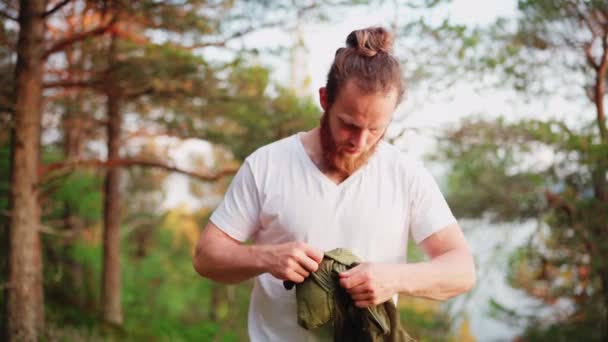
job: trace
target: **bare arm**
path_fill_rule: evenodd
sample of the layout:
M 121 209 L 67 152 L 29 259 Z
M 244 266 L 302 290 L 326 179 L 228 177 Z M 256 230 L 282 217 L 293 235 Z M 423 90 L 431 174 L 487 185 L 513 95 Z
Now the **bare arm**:
M 411 296 L 440 300 L 448 299 L 471 289 L 475 283 L 475 269 L 473 259 L 466 241 L 458 224 L 453 224 L 442 229 L 422 241 L 421 246 L 430 258 L 430 261 L 410 264 L 385 264 L 365 263 L 340 274 L 341 285 L 349 292 L 358 307 L 367 307 L 383 303 L 396 293 L 401 293 Z
M 210 221 L 203 231 L 197 243 L 193 260 L 194 269 L 202 276 L 223 283 L 237 283 L 267 272 L 280 279 L 301 283 L 311 272 L 315 272 L 323 257 L 323 253 L 303 243 L 289 243 L 277 245 L 246 245 L 234 239 L 220 229 Z
M 201 276 L 206 277 L 219 282 L 228 283 L 237 283 L 265 272 L 264 268 L 254 246 L 248 245 L 244 245 L 219 229 L 213 223 L 209 223 L 202 232 L 196 246 L 193 261 L 194 268 Z
M 430 257 L 430 261 L 410 264 L 402 264 L 403 272 L 398 272 L 401 276 L 399 283 L 398 292 L 413 296 L 441 300 L 448 299 L 469 290 L 474 286 L 476 279 L 474 261 L 468 245 L 460 228 L 457 224 L 452 224 L 433 234 L 421 242 L 421 246 L 426 253 Z

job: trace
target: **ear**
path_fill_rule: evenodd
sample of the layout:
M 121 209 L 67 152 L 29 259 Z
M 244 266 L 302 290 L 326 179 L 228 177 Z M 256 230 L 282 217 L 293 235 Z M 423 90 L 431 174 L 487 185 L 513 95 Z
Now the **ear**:
M 320 89 L 319 87 L 319 96 L 320 104 L 324 112 L 327 112 L 328 108 L 327 96 L 327 92 L 325 87 L 321 87 Z

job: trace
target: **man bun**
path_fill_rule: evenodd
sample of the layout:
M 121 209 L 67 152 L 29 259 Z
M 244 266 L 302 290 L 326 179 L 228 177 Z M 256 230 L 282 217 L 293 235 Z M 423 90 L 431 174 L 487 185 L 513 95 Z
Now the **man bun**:
M 368 57 L 372 57 L 380 53 L 391 53 L 393 46 L 393 35 L 385 29 L 381 27 L 372 27 L 353 31 L 347 36 L 346 43 L 347 47 L 355 49 L 358 54 Z

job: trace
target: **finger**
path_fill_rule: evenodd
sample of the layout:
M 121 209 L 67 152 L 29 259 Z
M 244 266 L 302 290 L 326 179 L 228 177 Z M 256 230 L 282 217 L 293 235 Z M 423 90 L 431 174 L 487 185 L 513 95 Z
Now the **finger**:
M 352 300 L 356 302 L 359 301 L 369 301 L 373 300 L 373 296 L 368 292 L 364 292 L 360 293 L 352 294 L 351 295 Z
M 289 266 L 292 271 L 298 274 L 304 278 L 306 278 L 309 276 L 309 272 L 304 268 L 295 260 L 291 262 Z
M 314 260 L 317 264 L 321 263 L 322 259 L 323 261 L 324 254 L 323 252 L 309 245 L 305 245 L 304 250 L 307 256 Z
M 363 270 L 362 264 L 357 264 L 357 265 L 345 271 L 339 273 L 339 276 L 342 277 L 350 277 L 358 273 Z
M 361 277 L 350 277 L 348 278 L 343 278 L 338 281 L 340 281 L 340 285 L 345 289 L 350 292 L 353 289 L 357 287 L 362 286 L 365 284 L 365 279 Z
M 319 265 L 315 260 L 311 258 L 306 254 L 303 253 L 301 256 L 299 256 L 297 260 L 300 266 L 307 270 L 309 272 L 316 272 L 318 269 Z
M 347 289 L 348 293 L 352 295 L 366 293 L 370 293 L 372 292 L 370 288 L 369 284 L 363 283 L 361 284 L 360 284 L 350 288 L 351 289 Z
M 340 283 L 342 287 L 348 290 L 352 289 L 357 286 L 359 286 L 367 282 L 368 279 L 364 273 L 360 272 L 356 273 L 354 273 L 347 277 L 341 277 L 340 279 Z
M 306 279 L 303 276 L 291 269 L 287 271 L 287 279 L 284 279 L 291 281 L 295 283 L 301 283 Z
M 339 277 L 342 278 L 350 277 L 355 272 L 353 271 L 356 267 L 353 268 L 349 269 L 345 271 L 339 273 Z
M 360 301 L 355 301 L 355 306 L 359 307 L 360 308 L 367 308 L 373 306 L 373 302 L 369 300 L 362 300 Z

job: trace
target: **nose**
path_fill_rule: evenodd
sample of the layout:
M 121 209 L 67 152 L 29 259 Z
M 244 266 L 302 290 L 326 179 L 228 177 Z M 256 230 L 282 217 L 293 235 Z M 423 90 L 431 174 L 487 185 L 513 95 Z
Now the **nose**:
M 360 129 L 355 132 L 352 140 L 351 140 L 353 144 L 357 149 L 361 149 L 364 148 L 368 137 L 368 133 L 366 129 Z

